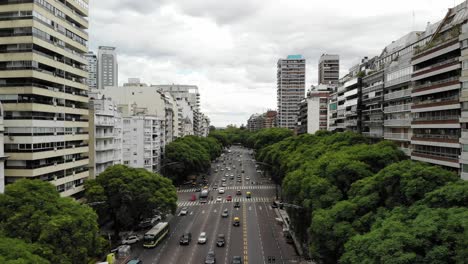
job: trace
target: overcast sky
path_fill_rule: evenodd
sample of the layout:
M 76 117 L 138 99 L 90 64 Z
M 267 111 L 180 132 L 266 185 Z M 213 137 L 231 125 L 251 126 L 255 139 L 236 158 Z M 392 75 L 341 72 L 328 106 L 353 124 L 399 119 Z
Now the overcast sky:
M 200 87 L 202 110 L 208 115 L 215 126 L 245 123 L 251 114 L 276 108 L 276 63 L 279 58 L 284 58 L 289 54 L 302 54 L 307 60 L 307 74 L 306 89 L 318 81 L 317 64 L 321 53 L 339 54 L 341 59 L 341 75 L 345 74 L 348 68 L 359 61 L 361 57 L 378 55 L 386 45 L 413 30 L 423 30 L 428 22 L 434 23 L 442 19 L 448 8 L 463 1 L 457 0 L 394 0 L 390 1 L 374 0 L 207 0 L 90 0 L 90 49 L 96 51 L 99 45 L 117 46 L 119 66 L 119 82 L 123 83 L 130 77 L 140 78 L 143 82 L 153 84 L 191 84 Z

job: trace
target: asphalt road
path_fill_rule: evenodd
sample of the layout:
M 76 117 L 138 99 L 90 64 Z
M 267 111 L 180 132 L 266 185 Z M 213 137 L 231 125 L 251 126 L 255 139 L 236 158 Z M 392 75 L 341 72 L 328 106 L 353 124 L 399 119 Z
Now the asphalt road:
M 144 264 L 180 264 L 205 263 L 205 258 L 209 250 L 214 250 L 216 257 L 216 263 L 230 264 L 233 256 L 241 256 L 244 264 L 296 263 L 297 256 L 292 246 L 286 243 L 282 233 L 282 228 L 276 221 L 277 214 L 271 206 L 276 197 L 275 185 L 256 171 L 255 162 L 247 149 L 239 147 L 232 147 L 231 152 L 224 155 L 221 160 L 212 164 L 213 172 L 208 177 L 208 184 L 212 198 L 214 199 L 205 204 L 198 203 L 198 193 L 193 188 L 181 189 L 178 193 L 178 213 L 181 207 L 187 206 L 190 212 L 185 216 L 176 216 L 170 220 L 170 235 L 154 249 L 143 249 L 141 243 L 132 245 L 132 257 L 141 259 Z M 228 176 L 224 194 L 218 194 L 218 190 L 212 189 L 215 184 L 221 187 L 222 179 L 226 173 L 234 175 L 235 179 L 231 181 Z M 191 232 L 192 238 L 190 245 L 183 246 L 179 245 L 179 238 L 185 232 Z M 224 234 L 226 238 L 226 243 L 224 247 L 216 247 L 216 238 L 218 234 Z M 207 244 L 197 244 L 198 237 L 201 232 L 207 232 Z M 233 217 L 239 217 L 241 222 L 240 226 L 233 226 Z M 222 218 L 221 214 L 224 209 L 228 209 L 230 217 Z M 240 208 L 234 208 L 234 201 L 240 201 Z M 246 198 L 246 191 L 251 191 L 252 198 Z M 228 195 L 232 196 L 233 202 L 225 201 Z M 237 175 L 242 175 L 242 182 L 237 182 Z M 193 194 L 197 196 L 197 201 L 190 201 Z M 236 190 L 241 190 L 242 195 L 236 195 Z M 215 201 L 218 196 L 222 198 L 221 202 Z M 231 171 L 227 171 L 226 167 L 231 167 Z M 219 166 L 218 172 L 213 171 Z M 250 176 L 249 182 L 245 179 Z

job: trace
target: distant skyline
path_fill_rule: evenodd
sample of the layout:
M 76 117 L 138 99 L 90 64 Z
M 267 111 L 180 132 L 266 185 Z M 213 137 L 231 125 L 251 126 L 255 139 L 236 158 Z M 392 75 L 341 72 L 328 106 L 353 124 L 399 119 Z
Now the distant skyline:
M 90 49 L 97 52 L 98 46 L 117 46 L 119 62 L 119 84 L 125 83 L 128 78 L 135 77 L 148 84 L 195 84 L 200 88 L 202 109 L 209 117 L 215 127 L 224 127 L 229 124 L 244 125 L 251 114 L 264 112 L 268 109 L 276 109 L 276 64 L 278 60 L 292 54 L 302 54 L 307 61 L 306 90 L 317 81 L 317 67 L 321 53 L 340 54 L 341 76 L 364 56 L 372 57 L 378 55 L 386 45 L 413 30 L 423 31 L 428 21 L 434 23 L 442 19 L 448 8 L 464 1 L 442 0 L 416 0 L 410 1 L 396 0 L 384 5 L 379 1 L 362 0 L 358 2 L 333 0 L 323 1 L 291 0 L 246 0 L 230 1 L 208 0 L 100 0 L 90 2 Z

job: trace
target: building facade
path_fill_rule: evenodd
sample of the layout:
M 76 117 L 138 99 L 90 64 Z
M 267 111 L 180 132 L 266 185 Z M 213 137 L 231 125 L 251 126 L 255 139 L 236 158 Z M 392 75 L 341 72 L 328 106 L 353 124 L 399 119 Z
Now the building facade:
M 113 87 L 118 86 L 118 65 L 116 49 L 115 47 L 101 46 L 98 49 L 98 88 L 103 89 L 106 87 Z
M 132 116 L 123 118 L 123 164 L 135 168 L 143 168 L 151 172 L 158 172 L 161 164 L 161 157 L 164 147 L 164 119 L 158 118 L 160 117 L 145 115 L 147 116 Z
M 0 102 L 0 194 L 4 193 L 5 187 L 5 170 L 4 172 L 5 166 L 5 161 L 6 157 L 4 151 L 4 125 L 3 114 L 4 116 L 2 104 Z
M 318 83 L 320 84 L 331 85 L 337 86 L 339 82 L 339 76 L 340 68 L 339 55 L 323 54 L 322 54 L 319 60 L 318 69 Z
M 0 6 L 3 21 L 0 22 L 0 100 L 3 104 L 4 111 L 5 141 L 5 151 L 8 158 L 5 165 L 5 175 L 7 183 L 23 178 L 45 180 L 55 185 L 61 196 L 70 196 L 79 197 L 83 192 L 83 181 L 89 177 L 88 141 L 89 115 L 88 105 L 86 59 L 88 36 L 88 0 L 67 1 L 66 5 L 58 1 L 44 1 L 11 1 Z
M 123 146 L 123 120 L 117 104 L 110 99 L 112 98 L 106 98 L 99 93 L 90 93 L 90 142 L 93 144 L 90 144 L 90 176 L 95 178 L 96 177 L 110 166 L 123 163 L 123 154 L 122 150 Z
M 97 89 L 98 85 L 98 80 L 97 82 L 98 76 L 98 63 L 97 56 L 91 51 L 89 51 L 85 56 L 87 60 L 88 64 L 87 64 L 86 68 L 88 72 L 87 84 L 90 89 Z
M 331 91 L 333 92 L 334 86 L 322 85 L 312 86 L 311 90 L 307 94 L 307 96 L 301 103 L 297 134 L 313 134 L 320 130 L 327 130 L 328 126 L 328 103 Z
M 305 95 L 305 80 L 306 60 L 300 55 L 290 55 L 285 59 L 279 59 L 277 65 L 277 96 L 278 118 L 278 127 L 284 128 L 295 129 L 298 122 L 299 106 Z

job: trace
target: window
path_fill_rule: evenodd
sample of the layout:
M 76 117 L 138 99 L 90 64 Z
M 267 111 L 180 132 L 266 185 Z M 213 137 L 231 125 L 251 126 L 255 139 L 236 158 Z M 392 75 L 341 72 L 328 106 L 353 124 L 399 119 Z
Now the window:
M 462 172 L 464 173 L 468 173 L 468 164 L 462 164 Z
M 462 68 L 463 70 L 467 70 L 468 68 L 468 60 L 466 60 L 462 62 Z

